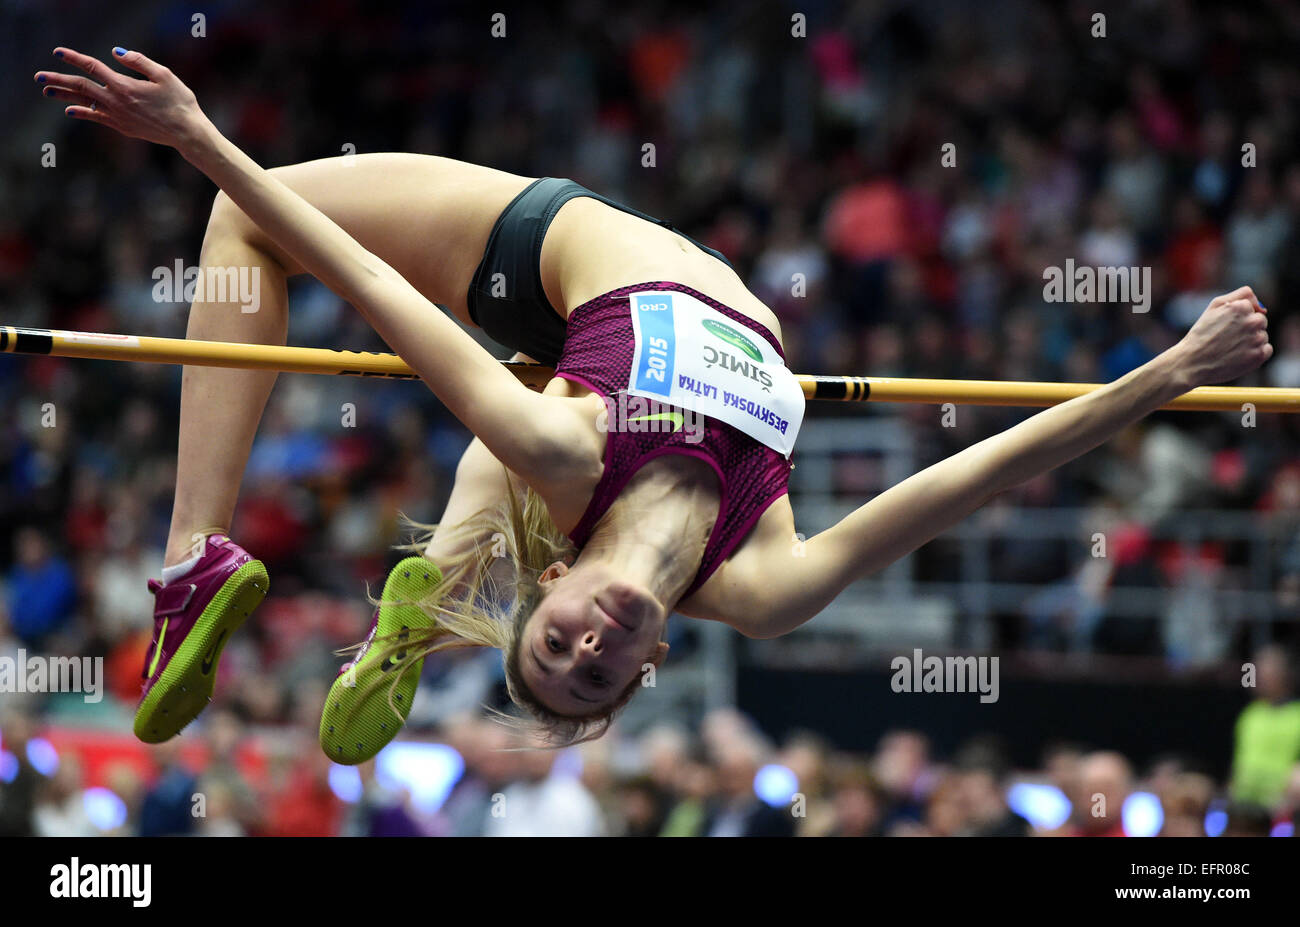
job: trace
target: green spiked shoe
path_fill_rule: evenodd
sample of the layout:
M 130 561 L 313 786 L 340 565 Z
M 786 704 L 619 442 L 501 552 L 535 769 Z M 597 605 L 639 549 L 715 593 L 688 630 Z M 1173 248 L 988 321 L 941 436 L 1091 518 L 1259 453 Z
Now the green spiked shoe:
M 408 717 L 421 672 L 424 658 L 412 661 L 402 669 L 395 690 L 392 676 L 406 653 L 402 650 L 382 661 L 378 658 L 388 641 L 405 641 L 411 633 L 427 630 L 434 623 L 417 604 L 441 582 L 441 573 L 434 564 L 419 555 L 406 558 L 391 570 L 383 590 L 381 604 L 376 608 L 369 635 L 355 659 L 343 667 L 330 690 L 322 714 L 319 734 L 321 747 L 332 761 L 353 766 L 370 759 L 392 740 Z

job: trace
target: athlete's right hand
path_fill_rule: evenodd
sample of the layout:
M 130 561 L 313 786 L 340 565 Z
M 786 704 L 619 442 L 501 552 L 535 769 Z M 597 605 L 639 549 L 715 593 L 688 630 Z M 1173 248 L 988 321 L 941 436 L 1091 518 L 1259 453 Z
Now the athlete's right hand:
M 1273 348 L 1267 338 L 1267 312 L 1248 285 L 1214 298 L 1196 322 L 1175 348 L 1181 353 L 1180 363 L 1188 365 L 1187 370 L 1196 386 L 1219 384 L 1233 380 L 1255 369 L 1272 356 Z
M 65 47 L 53 50 L 56 56 L 85 72 L 88 77 L 49 71 L 38 72 L 34 77 L 46 95 L 67 103 L 65 113 L 71 117 L 99 123 L 130 137 L 179 148 L 195 136 L 205 121 L 194 94 L 171 71 L 140 53 L 119 48 L 114 49 L 114 58 L 142 76 L 138 78 L 117 72 L 100 60 Z

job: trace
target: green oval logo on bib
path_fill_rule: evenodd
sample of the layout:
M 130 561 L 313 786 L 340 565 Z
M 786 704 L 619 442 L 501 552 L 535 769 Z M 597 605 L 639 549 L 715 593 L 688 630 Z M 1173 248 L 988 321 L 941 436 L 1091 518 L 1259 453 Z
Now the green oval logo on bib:
M 763 362 L 762 354 L 752 341 L 735 329 L 711 319 L 703 319 L 701 323 L 705 329 L 715 336 L 741 350 L 752 359 L 758 362 Z

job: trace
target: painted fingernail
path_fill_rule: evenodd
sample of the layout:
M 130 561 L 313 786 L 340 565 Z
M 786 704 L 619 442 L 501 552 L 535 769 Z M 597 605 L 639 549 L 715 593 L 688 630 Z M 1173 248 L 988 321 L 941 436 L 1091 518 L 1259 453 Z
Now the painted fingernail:
M 62 50 L 54 50 L 54 56 L 58 58 L 63 58 L 64 54 Z
M 42 84 L 46 82 L 46 79 L 44 75 L 38 74 L 35 78 L 36 82 Z
M 120 57 L 124 56 L 128 52 L 125 48 L 118 46 L 113 49 L 114 54 Z
M 45 96 L 53 96 L 56 88 L 51 87 L 47 87 L 43 91 Z

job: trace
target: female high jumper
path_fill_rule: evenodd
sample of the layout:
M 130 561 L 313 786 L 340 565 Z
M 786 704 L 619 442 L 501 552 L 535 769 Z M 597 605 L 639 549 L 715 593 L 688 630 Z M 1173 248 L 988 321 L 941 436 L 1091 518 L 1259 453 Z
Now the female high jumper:
M 750 638 L 777 638 L 811 619 L 849 585 L 913 551 L 1003 491 L 1076 458 L 1190 389 L 1239 378 L 1271 357 L 1265 310 L 1248 286 L 1215 298 L 1178 344 L 1110 384 L 1041 412 L 905 480 L 801 545 L 787 493 L 791 446 L 803 415 L 803 398 L 784 362 L 779 321 L 747 288 L 724 257 L 656 220 L 559 178 L 532 179 L 443 158 L 402 154 L 357 155 L 265 171 L 216 130 L 178 76 L 136 51 L 112 50 L 131 76 L 65 47 L 53 53 L 87 76 L 41 71 L 35 79 L 70 115 L 175 150 L 219 187 L 201 253 L 203 266 L 258 268 L 263 289 L 258 313 L 196 298 L 186 334 L 195 339 L 284 344 L 288 276 L 308 272 L 354 306 L 475 437 L 461 460 L 442 522 L 388 576 L 369 638 L 330 690 L 321 723 L 321 746 L 336 762 L 361 763 L 393 739 L 408 713 L 424 656 L 450 647 L 491 646 L 503 651 L 509 695 L 553 745 L 598 737 L 668 650 L 663 638 L 668 615 L 723 622 Z M 150 582 L 157 605 L 134 732 L 147 742 L 166 741 L 197 716 L 210 699 L 221 650 L 269 588 L 265 569 L 229 537 L 240 481 L 275 372 L 184 368 L 175 502 L 162 580 Z M 514 350 L 557 369 L 542 393 L 530 391 L 435 304 Z

